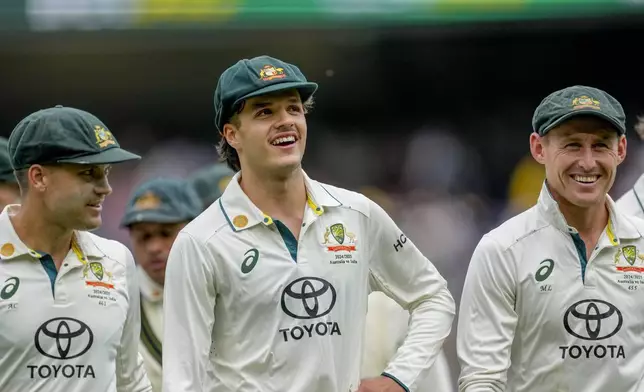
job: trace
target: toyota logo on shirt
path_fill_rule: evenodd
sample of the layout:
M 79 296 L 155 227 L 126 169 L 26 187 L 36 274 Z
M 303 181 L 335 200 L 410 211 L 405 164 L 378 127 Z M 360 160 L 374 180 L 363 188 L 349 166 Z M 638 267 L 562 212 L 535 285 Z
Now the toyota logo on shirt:
M 283 311 L 288 315 L 297 319 L 312 319 L 321 317 L 330 313 L 334 306 L 336 301 L 336 290 L 329 282 L 323 279 L 315 277 L 303 277 L 295 280 L 285 287 L 281 296 L 281 306 Z
M 93 333 L 87 324 L 77 319 L 65 317 L 59 317 L 48 320 L 38 328 L 34 337 L 36 349 L 44 356 L 54 359 L 68 360 L 79 357 L 86 353 L 92 346 L 94 338 Z
M 588 299 L 577 302 L 568 308 L 564 315 L 563 321 L 566 331 L 571 335 L 580 339 L 596 341 L 606 339 L 615 335 L 621 328 L 623 324 L 623 317 L 619 309 L 610 303 L 599 299 Z

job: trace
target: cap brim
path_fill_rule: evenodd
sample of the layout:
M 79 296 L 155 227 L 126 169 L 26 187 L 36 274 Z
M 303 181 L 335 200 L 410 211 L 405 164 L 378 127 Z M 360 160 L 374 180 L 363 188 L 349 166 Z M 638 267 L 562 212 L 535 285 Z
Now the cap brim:
M 283 83 L 276 83 L 255 91 L 239 98 L 233 103 L 233 107 L 237 106 L 242 101 L 254 97 L 285 90 L 292 89 L 297 89 L 300 94 L 300 99 L 304 102 L 314 94 L 318 87 L 317 83 L 309 82 L 285 82 Z
M 128 227 L 137 223 L 148 223 L 171 224 L 189 221 L 195 218 L 187 218 L 183 216 L 172 215 L 158 211 L 151 211 L 135 211 L 128 214 L 124 217 L 120 224 L 121 227 Z
M 581 109 L 570 112 L 558 119 L 545 129 L 542 131 L 541 136 L 544 135 L 555 127 L 559 125 L 563 122 L 573 117 L 581 115 L 592 115 L 609 122 L 615 127 L 619 135 L 623 135 L 626 131 L 622 124 L 621 124 L 615 119 L 602 112 L 595 109 Z
M 134 154 L 118 147 L 114 147 L 103 151 L 99 153 L 72 158 L 64 159 L 60 159 L 56 162 L 63 163 L 90 164 L 109 164 L 141 159 L 139 155 Z

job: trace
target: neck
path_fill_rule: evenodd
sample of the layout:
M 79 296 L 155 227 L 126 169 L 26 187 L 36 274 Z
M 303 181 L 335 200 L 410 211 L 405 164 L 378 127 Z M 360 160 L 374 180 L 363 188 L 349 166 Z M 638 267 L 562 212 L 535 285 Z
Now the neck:
M 608 223 L 609 214 L 605 198 L 602 203 L 588 207 L 580 207 L 572 204 L 562 198 L 557 196 L 553 192 L 553 196 L 558 203 L 560 210 L 568 225 L 574 227 L 582 236 L 589 235 L 603 231 Z
M 299 167 L 285 176 L 275 177 L 257 175 L 253 170 L 246 169 L 242 169 L 240 185 L 242 189 L 252 202 L 263 212 L 268 215 L 279 219 L 290 218 L 297 218 L 302 219 L 304 210 L 306 203 L 306 191 L 303 172 Z
M 73 235 L 73 230 L 64 227 L 45 218 L 47 215 L 42 213 L 41 209 L 32 202 L 25 200 L 17 214 L 11 217 L 12 224 L 16 233 L 23 243 L 30 248 L 38 252 L 49 254 L 54 260 L 58 267 L 69 251 Z

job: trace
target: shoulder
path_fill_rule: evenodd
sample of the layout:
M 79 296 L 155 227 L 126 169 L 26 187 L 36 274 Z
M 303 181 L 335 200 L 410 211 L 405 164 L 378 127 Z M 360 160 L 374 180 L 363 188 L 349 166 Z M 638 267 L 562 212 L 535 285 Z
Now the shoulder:
M 378 208 L 377 204 L 363 194 L 343 188 L 311 180 L 311 181 L 316 187 L 316 191 L 326 198 L 327 196 L 336 203 L 338 207 L 358 212 L 367 218 L 371 217 L 377 207 Z
M 204 244 L 218 237 L 221 233 L 228 232 L 232 232 L 231 226 L 226 215 L 223 212 L 220 203 L 220 199 L 218 199 L 199 215 L 190 222 L 181 230 L 181 235 L 176 239 L 184 241 L 190 239 L 199 243 Z
M 118 241 L 105 238 L 89 232 L 79 232 L 80 242 L 81 248 L 90 256 L 98 256 L 109 259 L 119 264 L 128 268 L 134 268 L 134 260 L 131 252 L 125 245 Z
M 486 233 L 483 237 L 479 246 L 488 249 L 494 249 L 498 251 L 506 251 L 514 245 L 520 242 L 529 241 L 534 238 L 534 235 L 538 233 L 550 225 L 545 220 L 540 218 L 537 207 L 535 206 L 523 212 L 510 218 L 495 228 Z

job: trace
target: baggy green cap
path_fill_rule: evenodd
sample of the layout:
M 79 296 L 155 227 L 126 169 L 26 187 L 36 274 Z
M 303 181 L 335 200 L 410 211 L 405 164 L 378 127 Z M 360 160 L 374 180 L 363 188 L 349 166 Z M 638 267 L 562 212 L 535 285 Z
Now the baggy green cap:
M 308 82 L 305 76 L 296 66 L 268 56 L 261 56 L 250 59 L 244 59 L 225 70 L 219 78 L 214 97 L 215 117 L 215 125 L 221 133 L 224 125 L 234 113 L 239 104 L 246 99 L 270 93 L 294 88 L 298 90 L 303 103 L 312 96 L 317 89 L 318 85 L 312 82 Z
M 0 182 L 17 183 L 9 155 L 8 144 L 8 139 L 0 136 Z
M 34 112 L 22 120 L 13 130 L 9 139 L 9 153 L 12 165 L 15 170 L 27 168 L 34 164 L 71 163 L 84 164 L 108 164 L 140 159 L 140 157 L 121 148 L 114 136 L 98 118 L 87 112 L 75 108 L 59 106 Z
M 541 136 L 545 135 L 549 131 L 563 122 L 575 116 L 582 115 L 591 115 L 596 116 L 609 122 L 615 127 L 619 135 L 624 135 L 626 131 L 625 118 L 625 113 L 620 103 L 613 97 L 607 93 L 599 89 L 591 87 L 576 85 L 552 93 L 542 100 L 534 113 L 532 122 L 533 130 Z
M 137 223 L 143 222 L 152 223 L 177 223 L 190 221 L 199 215 L 202 210 L 201 202 L 195 190 L 184 180 L 164 178 L 158 178 L 146 182 L 138 187 L 133 193 L 127 204 L 125 213 L 121 223 L 122 228 Z
M 201 169 L 195 172 L 189 179 L 193 187 L 201 199 L 202 205 L 204 209 L 208 208 L 214 201 L 220 197 L 235 173 L 227 165 L 222 163 L 218 163 Z

